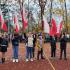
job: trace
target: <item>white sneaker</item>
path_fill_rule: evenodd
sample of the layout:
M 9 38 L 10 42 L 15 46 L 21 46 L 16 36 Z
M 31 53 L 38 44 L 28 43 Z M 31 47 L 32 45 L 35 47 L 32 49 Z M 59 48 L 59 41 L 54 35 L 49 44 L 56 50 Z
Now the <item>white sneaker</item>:
M 26 63 L 27 62 L 30 60 L 26 59 Z
M 18 59 L 16 59 L 17 64 L 18 63 Z
M 30 60 L 31 61 L 33 61 L 32 57 Z
M 13 62 L 15 62 L 15 59 L 13 59 Z

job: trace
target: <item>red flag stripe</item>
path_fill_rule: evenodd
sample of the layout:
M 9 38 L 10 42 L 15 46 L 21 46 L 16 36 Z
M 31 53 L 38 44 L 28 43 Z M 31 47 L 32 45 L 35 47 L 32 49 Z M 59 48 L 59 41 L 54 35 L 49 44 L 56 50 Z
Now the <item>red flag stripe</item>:
M 56 23 L 55 19 L 53 17 L 51 22 L 52 24 L 52 26 L 50 30 L 50 34 L 51 36 L 56 35 L 57 30 Z
M 19 32 L 19 27 L 17 15 L 14 15 L 14 19 L 15 29 L 16 32 Z
M 4 20 L 1 9 L 0 10 L 0 16 L 1 28 L 2 29 L 5 31 L 8 31 L 8 29 L 6 25 L 6 21 L 4 21 Z
M 22 22 L 24 24 L 22 24 L 25 31 L 28 25 L 28 23 L 26 19 L 25 18 L 26 14 L 25 13 L 25 9 L 23 8 L 22 12 L 21 10 Z

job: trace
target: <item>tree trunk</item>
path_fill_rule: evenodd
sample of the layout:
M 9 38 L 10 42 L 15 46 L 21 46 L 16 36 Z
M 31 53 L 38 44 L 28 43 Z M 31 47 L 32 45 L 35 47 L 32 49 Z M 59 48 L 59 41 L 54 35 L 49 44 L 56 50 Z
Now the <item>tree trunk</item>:
M 53 7 L 52 6 L 53 0 L 50 0 L 51 4 L 50 9 L 50 20 L 49 24 L 50 22 L 50 26 L 51 28 L 51 24 L 52 14 L 52 9 Z

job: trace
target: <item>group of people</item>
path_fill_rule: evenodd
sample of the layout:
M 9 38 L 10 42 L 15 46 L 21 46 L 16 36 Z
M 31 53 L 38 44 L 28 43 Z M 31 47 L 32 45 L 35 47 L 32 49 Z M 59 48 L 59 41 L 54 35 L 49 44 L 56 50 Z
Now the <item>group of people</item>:
M 67 42 L 67 38 L 65 33 L 62 33 L 59 40 L 60 42 L 60 60 L 62 59 L 62 55 L 64 52 L 64 59 L 67 60 L 66 53 Z M 56 40 L 55 36 L 51 36 L 50 39 L 51 51 L 51 57 L 56 57 Z
M 42 32 L 39 32 L 37 35 L 34 31 L 34 33 L 30 32 L 29 33 L 25 34 L 27 33 L 24 33 L 24 37 L 25 39 L 24 40 L 26 41 L 24 41 L 26 49 L 26 62 L 30 61 L 28 60 L 33 61 L 33 59 L 35 56 L 35 47 L 36 45 L 38 50 L 37 51 L 37 60 L 42 59 L 44 59 L 43 50 L 44 40 Z M 19 34 L 18 33 L 14 33 L 12 36 L 11 43 L 12 43 L 13 55 L 13 62 L 18 62 L 18 58 L 19 44 Z M 8 40 L 8 36 L 6 34 L 2 34 L 2 36 L 0 33 L 0 51 L 2 54 L 2 63 L 6 62 L 5 61 L 5 52 L 7 52 L 8 45 L 9 41 Z M 67 60 L 66 53 L 66 46 L 67 40 L 65 34 L 66 33 L 63 33 L 60 38 L 60 59 L 62 59 L 62 54 L 64 51 L 64 59 Z M 51 52 L 51 57 L 56 57 L 56 41 L 55 36 L 50 36 L 50 40 Z
M 26 34 L 24 32 L 24 35 L 25 41 L 24 41 L 26 49 L 26 61 L 29 61 L 29 58 L 32 62 L 34 57 L 35 57 L 35 52 L 34 54 L 35 50 L 35 46 L 39 47 L 38 48 L 38 51 L 37 58 L 39 61 L 39 57 L 41 54 L 41 59 L 44 59 L 43 54 L 43 46 L 42 48 L 43 44 L 42 46 L 43 42 L 42 34 L 41 31 L 38 35 L 35 33 L 30 32 Z M 13 62 L 18 62 L 18 58 L 19 46 L 19 41 L 20 43 L 19 38 L 19 34 L 18 33 L 14 33 L 12 36 L 11 40 L 13 52 Z M 2 63 L 6 62 L 5 61 L 5 54 L 7 51 L 9 40 L 7 34 L 6 33 L 4 34 L 0 34 L 0 51 L 2 54 Z M 37 43 L 36 44 L 36 42 L 37 42 Z
M 39 56 L 41 56 L 41 59 L 44 59 L 43 52 L 43 40 L 42 33 L 41 31 L 38 35 L 34 33 L 34 34 L 30 32 L 29 32 L 26 37 L 25 39 L 26 41 L 25 46 L 26 44 L 26 61 L 29 61 L 29 58 L 32 62 L 35 55 L 34 54 L 35 50 L 35 46 L 37 46 L 38 50 L 37 57 L 38 61 L 40 58 Z

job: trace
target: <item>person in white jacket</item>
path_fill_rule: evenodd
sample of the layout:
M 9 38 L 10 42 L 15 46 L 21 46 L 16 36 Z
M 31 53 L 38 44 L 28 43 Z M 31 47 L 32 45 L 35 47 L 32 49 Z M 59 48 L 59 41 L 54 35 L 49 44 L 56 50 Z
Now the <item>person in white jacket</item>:
M 29 61 L 29 56 L 30 58 L 30 60 L 33 61 L 32 56 L 33 44 L 33 37 L 31 32 L 29 32 L 28 35 L 26 46 L 26 53 L 27 51 L 26 56 L 26 61 Z

